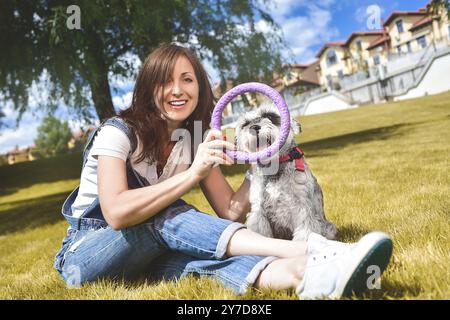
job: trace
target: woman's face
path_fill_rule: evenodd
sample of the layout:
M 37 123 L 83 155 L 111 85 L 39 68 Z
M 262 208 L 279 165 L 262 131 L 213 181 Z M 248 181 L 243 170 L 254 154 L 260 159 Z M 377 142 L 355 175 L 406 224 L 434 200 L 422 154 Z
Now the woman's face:
M 163 111 L 163 115 L 166 119 L 168 121 L 169 129 L 179 128 L 185 119 L 186 119 L 190 116 L 197 106 L 199 93 L 199 86 L 193 67 L 187 58 L 183 55 L 180 55 L 175 64 L 171 79 L 163 86 L 159 88 L 156 97 L 156 105 Z M 160 104 L 161 90 L 162 92 L 162 107 Z

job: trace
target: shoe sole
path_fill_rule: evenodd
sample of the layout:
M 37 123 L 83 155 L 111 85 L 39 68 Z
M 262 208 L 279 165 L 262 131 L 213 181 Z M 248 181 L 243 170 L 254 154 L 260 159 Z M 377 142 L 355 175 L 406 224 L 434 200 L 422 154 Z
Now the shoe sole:
M 367 279 L 374 273 L 372 272 L 368 272 L 368 268 L 373 265 L 378 266 L 380 276 L 385 270 L 390 260 L 393 249 L 393 244 L 391 239 L 385 234 L 381 232 L 372 232 L 361 239 L 357 244 L 358 247 L 362 246 L 361 250 L 355 254 L 361 256 L 354 265 L 349 267 L 349 269 L 344 278 L 345 280 L 341 282 L 344 287 L 338 288 L 335 292 L 335 297 L 349 297 L 354 293 L 358 294 L 368 289 Z M 369 247 L 369 250 L 363 249 Z

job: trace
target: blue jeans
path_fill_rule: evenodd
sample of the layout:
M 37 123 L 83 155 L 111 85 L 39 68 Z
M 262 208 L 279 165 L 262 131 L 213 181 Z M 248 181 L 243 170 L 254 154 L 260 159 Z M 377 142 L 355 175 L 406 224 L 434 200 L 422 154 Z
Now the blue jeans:
M 71 227 L 63 241 L 62 246 L 55 258 L 54 266 L 69 285 L 78 285 L 103 278 L 118 279 L 136 279 L 144 277 L 156 281 L 164 279 L 179 279 L 189 274 L 213 277 L 219 280 L 222 284 L 240 294 L 245 293 L 248 287 L 253 285 L 262 270 L 271 262 L 278 258 L 261 256 L 242 256 L 226 257 L 226 250 L 230 239 L 237 230 L 246 227 L 242 224 L 211 216 L 201 212 L 181 199 L 141 224 L 117 231 L 106 225 L 93 224 L 92 228 L 82 228 L 78 230 Z

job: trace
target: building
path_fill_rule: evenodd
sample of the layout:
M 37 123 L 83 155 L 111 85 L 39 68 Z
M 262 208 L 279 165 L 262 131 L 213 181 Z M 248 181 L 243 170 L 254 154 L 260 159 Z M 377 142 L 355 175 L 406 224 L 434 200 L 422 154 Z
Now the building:
M 379 65 L 387 65 L 388 54 L 390 49 L 390 35 L 385 31 L 383 35 L 373 40 L 366 49 L 369 55 L 368 62 L 369 68 L 375 67 Z
M 320 83 L 324 88 L 339 90 L 343 79 L 356 73 L 368 73 L 369 70 L 381 65 L 386 66 L 389 62 L 405 56 L 417 54 L 417 58 L 411 56 L 410 62 L 406 61 L 402 63 L 413 63 L 420 60 L 421 52 L 430 46 L 447 45 L 450 41 L 450 28 L 446 8 L 431 8 L 431 1 L 427 6 L 416 11 L 395 11 L 391 13 L 383 24 L 383 30 L 364 32 L 353 32 L 345 42 L 328 42 L 316 53 L 320 63 Z
M 347 53 L 345 46 L 345 42 L 328 42 L 323 45 L 315 57 L 319 59 L 319 74 L 318 76 L 320 84 L 325 87 L 332 89 L 337 89 L 338 79 L 342 79 L 346 75 L 351 74 L 351 70 L 348 65 Z
M 418 11 L 393 11 L 383 25 L 390 37 L 390 53 L 394 53 L 398 54 L 415 52 L 426 47 L 431 41 L 431 36 L 428 32 L 426 33 L 422 32 L 418 35 L 412 31 L 422 29 L 419 25 L 429 18 L 427 15 L 425 10 L 420 10 Z
M 345 48 L 347 52 L 347 63 L 349 67 L 350 74 L 353 74 L 362 71 L 366 73 L 371 66 L 370 60 L 372 60 L 370 51 L 368 49 L 374 41 L 378 39 L 384 35 L 383 31 L 377 30 L 379 31 L 370 31 L 364 32 L 362 31 L 354 32 L 350 35 L 345 43 Z
M 31 161 L 36 159 L 35 155 L 33 155 L 33 151 L 34 151 L 36 147 L 34 145 L 21 149 L 17 146 L 6 154 L 7 162 L 10 165 L 17 163 L 28 161 Z
M 318 60 L 308 64 L 289 64 L 282 67 L 284 72 L 280 75 L 275 73 L 271 86 L 279 92 L 289 104 L 288 100 L 292 97 L 320 87 L 318 72 L 319 61 Z
M 241 113 L 245 108 L 245 102 L 242 96 L 240 95 L 232 100 L 224 109 L 222 113 L 225 118 L 228 118 Z M 217 101 L 227 92 L 234 87 L 235 79 L 228 79 L 226 82 L 225 88 L 222 88 L 220 84 L 216 84 L 212 89 L 214 96 Z M 251 97 L 249 94 L 245 94 L 247 99 L 251 101 Z
M 68 142 L 67 144 L 69 151 L 80 151 L 84 149 L 84 146 L 90 133 L 96 128 L 93 127 L 89 127 L 88 129 L 84 130 L 82 128 L 74 133 L 72 133 L 72 137 L 71 138 Z
M 429 45 L 437 42 L 446 41 L 450 38 L 450 29 L 448 17 L 445 8 L 441 8 L 436 11 L 429 7 L 430 12 L 428 13 L 426 8 L 419 9 L 418 11 L 394 11 L 387 19 L 383 25 L 389 34 L 390 38 L 390 53 L 402 54 L 403 53 L 413 53 L 421 50 L 425 48 Z

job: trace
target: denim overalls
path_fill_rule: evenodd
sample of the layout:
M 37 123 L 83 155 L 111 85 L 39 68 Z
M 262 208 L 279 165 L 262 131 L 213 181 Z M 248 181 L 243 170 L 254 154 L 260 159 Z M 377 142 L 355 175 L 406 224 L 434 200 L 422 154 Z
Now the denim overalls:
M 60 250 L 55 257 L 54 266 L 70 287 L 78 287 L 84 283 L 95 281 L 102 278 L 117 279 L 133 279 L 144 278 L 157 281 L 164 279 L 179 279 L 189 274 L 214 277 L 227 287 L 239 294 L 245 293 L 248 287 L 254 284 L 259 274 L 275 257 L 253 256 L 242 256 L 226 257 L 226 249 L 229 241 L 234 232 L 245 227 L 243 224 L 215 217 L 201 212 L 181 199 L 178 200 L 143 223 L 119 230 L 112 229 L 105 220 L 101 211 L 98 196 L 79 218 L 73 217 L 71 207 L 78 193 L 78 186 L 69 196 L 63 204 L 62 213 L 70 226 L 64 239 Z M 133 151 L 136 147 L 136 140 L 131 129 L 118 116 L 105 121 L 89 137 L 83 155 L 83 168 L 86 163 L 95 135 L 105 125 L 111 125 L 123 131 L 131 141 Z M 131 151 L 126 164 L 129 189 L 149 186 L 149 182 L 132 168 L 130 159 Z

